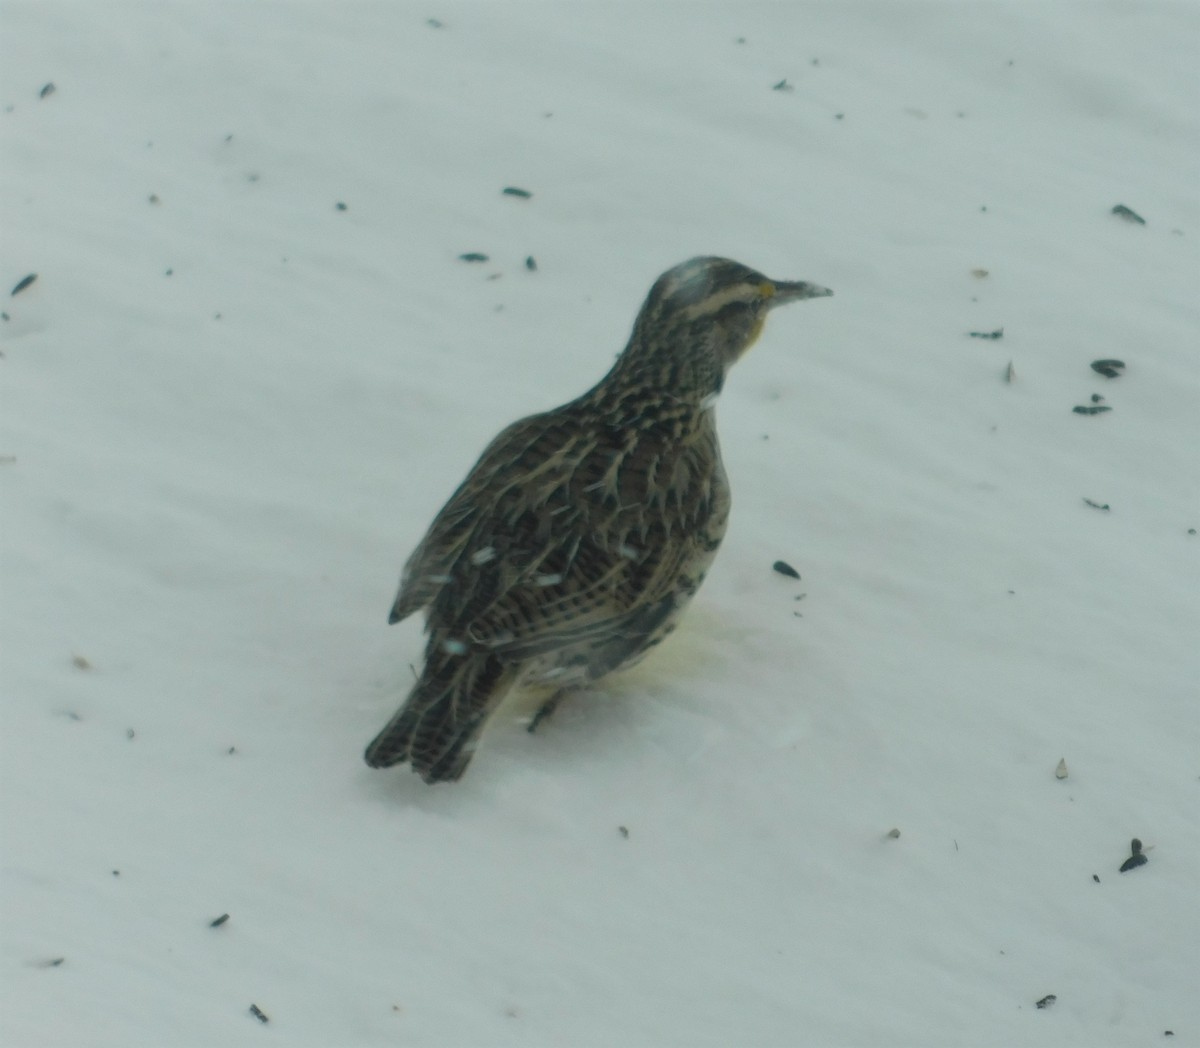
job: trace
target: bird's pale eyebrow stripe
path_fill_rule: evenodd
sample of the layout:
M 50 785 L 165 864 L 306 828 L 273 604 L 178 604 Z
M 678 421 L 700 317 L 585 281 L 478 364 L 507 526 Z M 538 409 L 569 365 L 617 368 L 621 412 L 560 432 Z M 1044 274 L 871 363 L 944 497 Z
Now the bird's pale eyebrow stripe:
M 774 293 L 774 286 L 767 283 L 762 285 L 738 284 L 711 295 L 681 311 L 682 315 L 689 321 L 713 314 L 729 305 L 739 303 L 749 304 L 770 296 L 766 292 L 766 288 L 770 287 L 770 294 Z

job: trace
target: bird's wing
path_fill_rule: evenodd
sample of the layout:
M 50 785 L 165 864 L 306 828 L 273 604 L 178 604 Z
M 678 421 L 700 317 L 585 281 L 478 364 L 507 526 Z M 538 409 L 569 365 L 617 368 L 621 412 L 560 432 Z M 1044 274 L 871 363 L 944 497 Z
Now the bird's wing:
M 705 540 L 704 525 L 713 514 L 715 439 L 682 444 L 672 434 L 581 425 L 572 412 L 562 409 L 516 422 L 497 437 L 441 512 L 409 562 L 392 620 L 428 606 L 431 627 L 466 644 L 517 659 L 619 632 L 639 620 L 673 594 L 684 566 Z
M 501 473 L 513 447 L 528 445 L 524 431 L 537 421 L 538 415 L 516 421 L 504 429 L 485 449 L 462 483 L 435 517 L 426 534 L 406 562 L 402 573 L 400 586 L 389 616 L 389 622 L 395 623 L 430 605 L 438 593 L 449 582 L 477 527 L 482 509 L 479 494 L 487 489 L 492 478 Z

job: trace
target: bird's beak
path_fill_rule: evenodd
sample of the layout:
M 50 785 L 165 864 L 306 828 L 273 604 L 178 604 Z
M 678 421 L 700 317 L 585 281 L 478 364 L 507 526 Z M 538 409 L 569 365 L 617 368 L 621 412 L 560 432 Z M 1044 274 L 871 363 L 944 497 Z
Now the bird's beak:
M 770 299 L 769 306 L 773 308 L 779 305 L 811 298 L 824 297 L 834 295 L 832 290 L 815 284 L 803 281 L 777 282 L 773 283 L 774 293 Z

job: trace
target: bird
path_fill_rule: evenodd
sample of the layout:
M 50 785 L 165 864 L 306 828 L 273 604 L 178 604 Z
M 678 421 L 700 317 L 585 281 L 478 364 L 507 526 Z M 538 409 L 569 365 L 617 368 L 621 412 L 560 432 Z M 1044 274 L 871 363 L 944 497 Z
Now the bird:
M 549 694 L 529 726 L 531 731 L 570 693 L 634 664 L 671 632 L 702 582 L 725 533 L 732 498 L 718 443 L 714 408 L 730 368 L 755 342 L 771 309 L 834 292 L 807 281 L 776 281 L 732 259 L 699 256 L 667 270 L 655 281 L 635 320 L 628 342 L 607 374 L 587 392 L 562 406 L 515 421 L 495 437 L 436 517 L 405 565 L 388 621 L 394 624 L 424 610 L 427 636 L 423 666 L 404 704 L 364 751 L 365 762 L 376 769 L 406 763 L 427 783 L 456 781 L 464 774 L 490 717 L 515 687 Z

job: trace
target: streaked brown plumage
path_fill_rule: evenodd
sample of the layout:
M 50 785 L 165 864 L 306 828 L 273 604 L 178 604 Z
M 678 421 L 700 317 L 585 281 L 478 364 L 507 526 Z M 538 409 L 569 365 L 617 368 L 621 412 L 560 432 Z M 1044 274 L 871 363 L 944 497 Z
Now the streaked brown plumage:
M 806 282 L 774 282 L 741 264 L 721 258 L 695 258 L 670 270 L 657 279 L 635 322 L 628 345 L 608 374 L 586 394 L 558 408 L 514 422 L 491 442 L 407 562 L 389 622 L 426 610 L 428 639 L 423 670 L 406 703 L 366 749 L 365 760 L 375 768 L 408 761 L 427 783 L 460 778 L 487 720 L 514 685 L 553 688 L 558 696 L 632 664 L 670 632 L 703 579 L 725 532 L 730 500 L 712 410 L 729 368 L 758 336 L 767 312 L 776 305 L 833 293 Z

